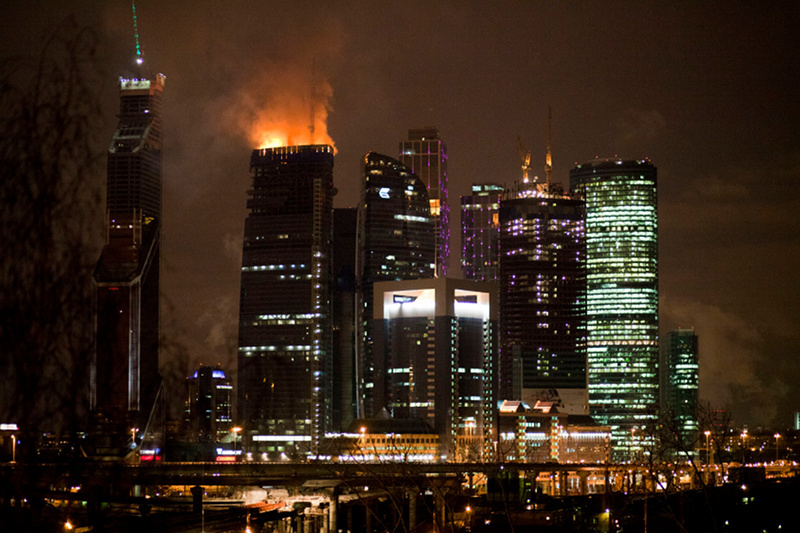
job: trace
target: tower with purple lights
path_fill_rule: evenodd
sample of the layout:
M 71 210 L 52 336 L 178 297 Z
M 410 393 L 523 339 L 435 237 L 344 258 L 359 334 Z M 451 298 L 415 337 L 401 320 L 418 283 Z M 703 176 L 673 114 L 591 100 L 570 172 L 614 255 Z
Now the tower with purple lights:
M 450 210 L 448 200 L 448 181 L 447 162 L 448 158 L 446 146 L 437 128 L 433 127 L 427 127 L 420 129 L 413 129 L 408 131 L 408 140 L 400 142 L 400 153 L 399 160 L 421 179 L 428 189 L 431 216 L 434 220 L 436 248 L 436 277 L 443 277 L 447 275 L 448 264 L 450 256 Z

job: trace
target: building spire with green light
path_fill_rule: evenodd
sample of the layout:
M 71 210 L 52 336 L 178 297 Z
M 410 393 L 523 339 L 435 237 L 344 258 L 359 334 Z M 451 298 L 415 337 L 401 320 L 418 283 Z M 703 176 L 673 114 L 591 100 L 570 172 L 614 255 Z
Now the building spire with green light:
M 132 0 L 132 13 L 134 34 L 136 55 L 136 63 L 141 66 L 143 62 L 143 57 L 140 46 L 139 39 L 137 20 L 136 9 L 135 4 L 135 0 Z

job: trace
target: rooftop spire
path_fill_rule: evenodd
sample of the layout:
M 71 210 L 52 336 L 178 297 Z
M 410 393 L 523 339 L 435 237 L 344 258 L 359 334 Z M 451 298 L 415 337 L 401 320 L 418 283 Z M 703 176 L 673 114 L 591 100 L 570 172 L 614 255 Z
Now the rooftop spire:
M 135 5 L 135 0 L 132 0 L 132 13 L 134 34 L 136 55 L 136 58 L 135 58 L 137 65 L 142 65 L 143 61 L 143 57 L 139 41 L 139 36 L 138 31 L 136 10 Z

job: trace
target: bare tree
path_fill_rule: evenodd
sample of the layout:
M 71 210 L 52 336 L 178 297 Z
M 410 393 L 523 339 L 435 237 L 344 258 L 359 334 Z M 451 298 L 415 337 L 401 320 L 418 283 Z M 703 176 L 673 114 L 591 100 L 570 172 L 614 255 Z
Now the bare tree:
M 73 430 L 79 427 L 87 409 L 88 367 L 92 343 L 91 308 L 91 275 L 101 235 L 99 231 L 102 153 L 97 136 L 100 119 L 100 79 L 97 72 L 98 40 L 95 33 L 69 20 L 61 24 L 45 42 L 38 58 L 7 58 L 0 63 L 0 240 L 4 247 L 0 259 L 0 369 L 5 383 L 0 389 L 0 420 L 18 422 L 22 438 L 30 440 L 35 430 Z M 30 449 L 24 441 L 19 450 L 22 458 Z

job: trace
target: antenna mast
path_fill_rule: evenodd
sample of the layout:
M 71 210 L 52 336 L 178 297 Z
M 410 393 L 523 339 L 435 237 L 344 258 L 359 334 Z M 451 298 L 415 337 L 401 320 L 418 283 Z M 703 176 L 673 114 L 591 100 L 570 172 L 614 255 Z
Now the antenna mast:
M 132 10 L 133 24 L 135 43 L 136 56 L 135 60 L 138 65 L 142 65 L 143 61 L 143 58 L 140 46 L 137 22 L 137 18 L 135 4 L 135 0 L 132 0 Z

